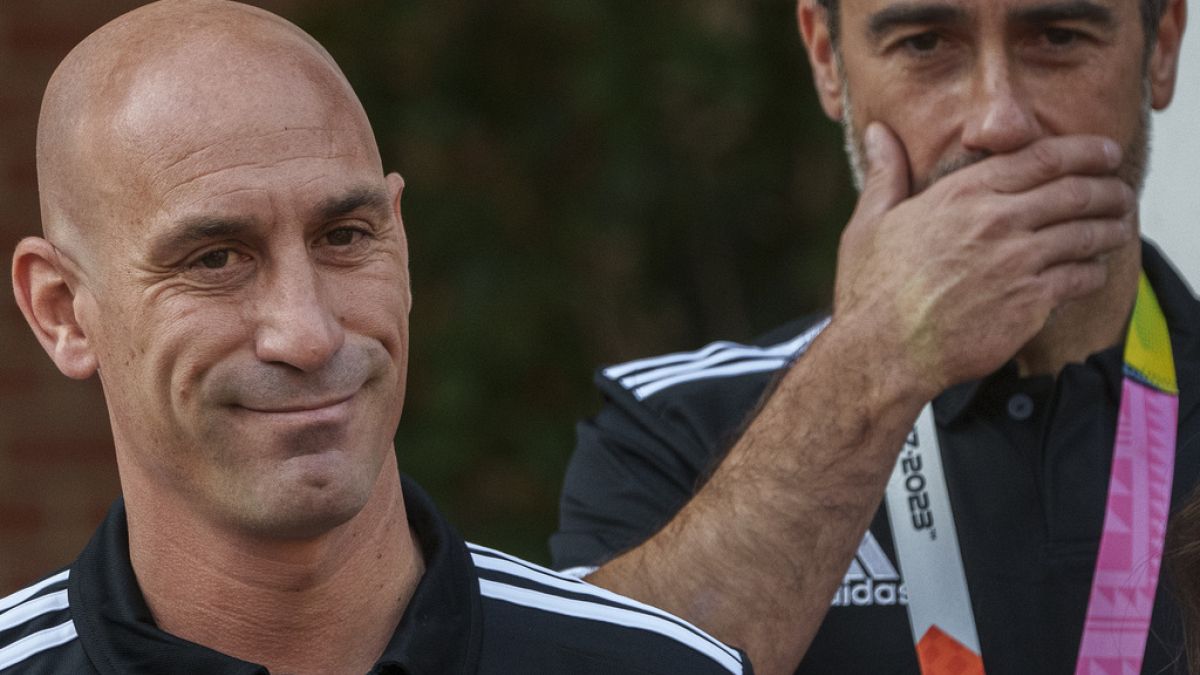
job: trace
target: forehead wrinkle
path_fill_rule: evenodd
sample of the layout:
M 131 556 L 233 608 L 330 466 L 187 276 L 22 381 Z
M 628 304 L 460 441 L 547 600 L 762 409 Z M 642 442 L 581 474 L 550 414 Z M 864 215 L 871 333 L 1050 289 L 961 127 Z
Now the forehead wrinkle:
M 153 172 L 148 180 L 163 202 L 168 202 L 178 191 L 187 189 L 199 181 L 230 171 L 241 169 L 269 169 L 294 161 L 314 158 L 333 161 L 358 156 L 340 147 L 335 138 L 339 129 L 303 129 L 304 135 L 315 134 L 323 144 L 323 151 L 315 153 L 308 151 L 280 157 L 272 147 L 279 144 L 280 137 L 298 132 L 294 129 L 263 134 L 252 139 L 232 138 L 194 150 L 185 152 L 182 156 L 172 159 L 168 165 Z M 236 155 L 221 161 L 223 154 L 229 152 L 230 145 L 236 145 Z
M 250 195 L 242 200 L 248 200 L 260 196 L 269 200 L 270 196 L 265 189 L 259 188 L 239 186 L 215 195 L 202 196 L 183 203 L 174 209 L 172 214 L 168 214 L 158 221 L 169 223 L 181 214 L 189 215 L 211 210 L 211 207 L 197 206 L 204 202 L 210 202 L 215 199 L 237 200 L 239 195 Z

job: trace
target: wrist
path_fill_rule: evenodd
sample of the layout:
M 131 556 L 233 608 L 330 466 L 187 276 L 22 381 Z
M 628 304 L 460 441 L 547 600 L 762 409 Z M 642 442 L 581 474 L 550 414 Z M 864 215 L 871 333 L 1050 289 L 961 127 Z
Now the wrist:
M 836 369 L 845 379 L 858 385 L 861 404 L 880 411 L 894 408 L 904 414 L 909 411 L 916 412 L 944 389 L 942 383 L 930 374 L 930 369 L 917 361 L 899 338 L 898 331 L 890 329 L 875 317 L 858 316 L 844 313 L 835 315 L 830 323 L 813 344 L 805 358 L 821 361 L 824 367 Z

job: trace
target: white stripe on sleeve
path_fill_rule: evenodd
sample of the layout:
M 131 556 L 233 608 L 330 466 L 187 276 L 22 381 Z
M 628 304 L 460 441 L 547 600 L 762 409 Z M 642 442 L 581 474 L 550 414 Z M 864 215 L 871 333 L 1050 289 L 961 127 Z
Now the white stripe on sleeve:
M 68 590 L 63 590 L 28 601 L 0 614 L 0 631 L 9 630 L 27 622 L 43 614 L 68 608 Z
M 637 388 L 632 391 L 635 398 L 640 401 L 664 389 L 683 383 L 694 381 L 776 370 L 786 365 L 789 360 L 781 358 L 773 358 L 751 361 L 747 361 L 708 369 L 702 371 L 686 373 L 672 377 L 665 378 Z
M 687 352 L 680 352 L 654 357 L 645 358 L 606 368 L 603 372 L 605 376 L 611 379 L 618 379 L 628 374 L 639 370 L 695 360 L 704 358 L 724 348 L 743 346 L 733 342 L 723 341 L 712 343 L 699 350 Z
M 0 611 L 3 611 L 23 602 L 34 595 L 41 590 L 49 586 L 69 578 L 69 569 L 45 579 L 33 585 L 18 591 L 10 595 L 0 599 Z
M 703 370 L 738 359 L 782 358 L 787 359 L 806 349 L 819 332 L 825 328 L 830 320 L 826 319 L 798 336 L 780 344 L 765 348 L 753 346 L 733 345 L 703 358 L 697 358 L 686 363 L 676 364 L 645 371 L 622 378 L 620 382 L 624 387 L 631 389 L 658 380 L 694 371 Z
M 481 593 L 485 596 L 515 604 L 564 615 L 649 631 L 674 639 L 707 656 L 734 675 L 740 675 L 743 671 L 741 662 L 713 644 L 699 637 L 679 624 L 640 612 L 570 598 L 566 598 L 479 578 Z
M 5 647 L 0 649 L 0 671 L 13 666 L 41 652 L 67 643 L 75 639 L 77 634 L 73 621 L 68 621 L 60 625 L 33 633 Z
M 659 608 L 591 584 L 576 578 L 569 577 L 564 574 L 536 566 L 498 551 L 472 544 L 471 548 L 488 551 L 502 557 L 500 558 L 472 553 L 472 557 L 477 567 L 529 579 L 540 584 L 564 591 L 590 596 L 625 605 L 633 610 L 639 610 L 688 629 L 696 639 L 702 640 L 720 649 L 732 658 L 740 660 L 739 653 L 687 621 Z

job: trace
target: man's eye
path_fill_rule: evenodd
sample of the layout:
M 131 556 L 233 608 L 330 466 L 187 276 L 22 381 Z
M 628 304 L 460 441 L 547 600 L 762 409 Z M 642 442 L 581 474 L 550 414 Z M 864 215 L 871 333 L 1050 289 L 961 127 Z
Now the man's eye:
M 907 38 L 903 41 L 903 45 L 911 51 L 924 54 L 934 51 L 941 43 L 941 38 L 937 33 L 927 32 L 915 35 Z
M 365 233 L 355 228 L 343 227 L 328 232 L 324 237 L 326 244 L 338 247 L 351 245 L 357 242 Z
M 1077 32 L 1069 29 L 1059 28 L 1048 28 L 1044 34 L 1045 39 L 1050 45 L 1057 46 L 1067 46 L 1075 42 L 1079 36 Z
M 219 249 L 207 253 L 198 259 L 197 263 L 208 269 L 219 269 L 224 267 L 228 264 L 230 255 L 229 249 Z

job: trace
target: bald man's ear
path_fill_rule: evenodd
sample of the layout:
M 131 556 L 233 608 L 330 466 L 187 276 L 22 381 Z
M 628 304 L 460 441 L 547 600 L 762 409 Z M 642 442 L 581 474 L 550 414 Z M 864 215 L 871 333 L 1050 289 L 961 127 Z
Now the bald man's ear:
M 402 251 L 403 264 L 405 268 L 404 272 L 406 283 L 406 307 L 410 312 L 412 307 L 411 284 L 409 273 L 409 255 L 406 234 L 401 213 L 401 199 L 405 185 L 403 177 L 394 172 L 385 176 L 392 205 L 393 213 L 399 229 L 398 236 Z
M 815 86 L 822 106 L 827 115 L 834 121 L 841 121 L 844 114 L 842 99 L 843 79 L 841 75 L 837 52 L 829 28 L 828 11 L 815 0 L 798 0 L 797 17 L 800 30 L 810 62 Z
M 73 379 L 86 379 L 97 371 L 97 360 L 75 312 L 75 290 L 70 282 L 72 275 L 54 247 L 47 240 L 36 237 L 28 237 L 19 242 L 16 248 L 12 271 L 13 287 L 18 305 L 40 343 L 62 373 Z

